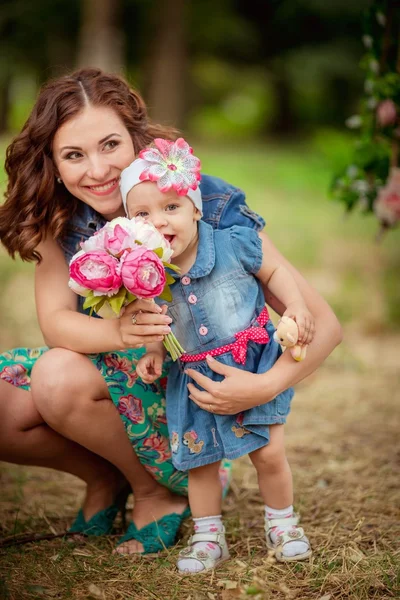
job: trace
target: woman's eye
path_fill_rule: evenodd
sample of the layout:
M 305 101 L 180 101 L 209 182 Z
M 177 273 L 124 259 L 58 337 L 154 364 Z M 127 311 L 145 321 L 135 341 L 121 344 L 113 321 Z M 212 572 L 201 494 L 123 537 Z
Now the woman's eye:
M 109 140 L 109 141 L 105 143 L 104 148 L 107 150 L 112 150 L 118 146 L 119 144 L 119 142 L 115 140 Z
M 68 153 L 65 157 L 65 159 L 70 160 L 76 160 L 80 158 L 81 158 L 82 154 L 76 151 L 75 151 Z

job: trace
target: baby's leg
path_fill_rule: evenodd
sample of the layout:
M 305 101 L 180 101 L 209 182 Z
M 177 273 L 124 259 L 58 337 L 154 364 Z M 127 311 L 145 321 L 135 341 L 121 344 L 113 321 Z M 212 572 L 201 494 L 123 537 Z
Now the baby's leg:
M 222 503 L 222 488 L 219 473 L 220 461 L 193 469 L 189 471 L 188 495 L 189 499 L 189 503 L 193 518 L 198 518 L 207 517 L 210 515 L 220 515 Z
M 219 477 L 219 467 L 221 463 L 217 462 L 190 470 L 189 475 L 189 501 L 194 523 L 194 535 L 189 542 L 189 546 L 180 553 L 177 565 L 180 572 L 194 573 L 212 568 L 229 556 L 225 540 L 221 514 L 222 496 L 222 489 Z
M 269 444 L 251 453 L 250 457 L 257 471 L 260 492 L 265 504 L 276 509 L 283 509 L 293 504 L 293 487 L 291 470 L 285 454 L 284 439 L 284 425 L 269 425 L 270 435 L 270 440 Z
M 286 542 L 282 547 L 281 554 L 281 560 L 297 560 L 308 557 L 311 553 L 309 542 L 300 528 L 296 528 L 297 522 L 294 517 L 293 508 L 293 486 L 291 470 L 286 457 L 284 443 L 284 425 L 271 425 L 270 430 L 270 440 L 269 444 L 251 453 L 250 457 L 257 471 L 260 491 L 265 504 L 265 514 L 267 529 L 267 534 L 274 545 L 278 545 L 280 539 Z M 279 520 L 279 524 L 273 524 Z

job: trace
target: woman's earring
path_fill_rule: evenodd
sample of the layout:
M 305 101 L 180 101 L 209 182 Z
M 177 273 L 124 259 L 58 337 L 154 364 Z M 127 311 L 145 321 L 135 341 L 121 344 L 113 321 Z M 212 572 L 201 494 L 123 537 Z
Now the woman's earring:
M 57 177 L 57 181 L 60 185 L 62 182 L 62 181 L 60 177 Z

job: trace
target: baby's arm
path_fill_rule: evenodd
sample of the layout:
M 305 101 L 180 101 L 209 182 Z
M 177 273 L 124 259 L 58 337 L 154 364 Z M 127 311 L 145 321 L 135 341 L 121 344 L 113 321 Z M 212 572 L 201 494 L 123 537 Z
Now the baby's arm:
M 304 299 L 291 273 L 281 264 L 274 259 L 270 258 L 263 246 L 263 257 L 261 267 L 256 276 L 264 286 L 268 286 L 268 288 L 274 295 L 286 308 L 283 315 L 295 319 L 299 329 L 299 343 L 304 344 L 308 344 L 313 340 L 315 325 L 314 318 L 306 306 Z
M 136 371 L 139 376 L 146 383 L 152 383 L 161 376 L 162 370 L 162 365 L 165 358 L 166 352 L 162 342 L 159 343 L 151 343 L 146 345 L 147 352 L 144 356 L 140 358 L 136 366 Z

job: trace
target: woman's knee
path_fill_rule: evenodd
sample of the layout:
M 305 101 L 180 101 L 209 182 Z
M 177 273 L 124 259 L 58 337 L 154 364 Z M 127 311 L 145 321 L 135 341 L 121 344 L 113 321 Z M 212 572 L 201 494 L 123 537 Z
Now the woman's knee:
M 106 384 L 98 371 L 87 357 L 71 351 L 59 348 L 50 350 L 40 357 L 32 370 L 31 383 L 32 394 L 35 405 L 47 422 L 51 424 L 67 417 L 78 407 L 83 408 L 85 398 L 89 401 L 101 396 L 100 390 L 104 387 L 105 398 L 108 394 Z

